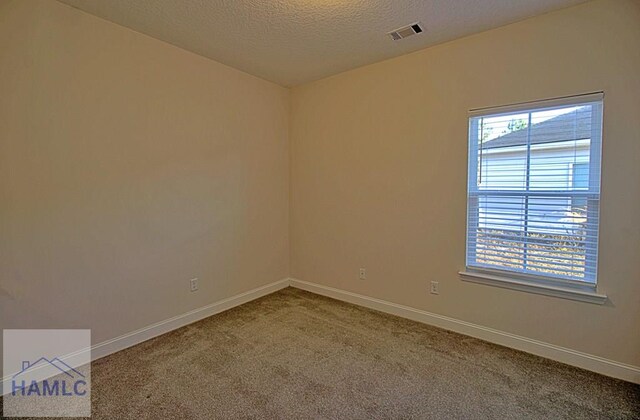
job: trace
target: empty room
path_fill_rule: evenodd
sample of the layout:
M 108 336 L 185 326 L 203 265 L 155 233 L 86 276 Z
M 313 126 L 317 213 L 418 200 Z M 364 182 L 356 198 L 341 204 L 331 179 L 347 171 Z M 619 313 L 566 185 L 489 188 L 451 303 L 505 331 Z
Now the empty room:
M 640 419 L 640 0 L 0 0 L 0 313 L 2 376 L 0 407 L 4 418 L 185 419 Z

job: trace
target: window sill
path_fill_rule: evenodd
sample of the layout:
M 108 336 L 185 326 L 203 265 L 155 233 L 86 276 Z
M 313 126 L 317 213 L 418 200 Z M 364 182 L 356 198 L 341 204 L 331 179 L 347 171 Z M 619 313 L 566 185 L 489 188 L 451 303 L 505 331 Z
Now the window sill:
M 540 284 L 529 281 L 498 276 L 479 272 L 467 271 L 461 271 L 459 274 L 462 280 L 465 281 L 483 284 L 527 292 L 573 300 L 602 305 L 606 302 L 607 296 L 594 291 L 551 285 Z

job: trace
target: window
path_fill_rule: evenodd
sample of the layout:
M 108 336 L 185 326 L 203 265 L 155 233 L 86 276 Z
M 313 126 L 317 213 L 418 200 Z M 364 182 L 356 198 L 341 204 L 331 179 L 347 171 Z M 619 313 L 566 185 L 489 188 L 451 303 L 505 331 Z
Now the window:
M 469 169 L 468 176 L 467 269 L 521 280 L 566 286 L 595 286 L 597 269 L 602 117 L 602 94 L 592 94 L 471 112 L 469 122 Z

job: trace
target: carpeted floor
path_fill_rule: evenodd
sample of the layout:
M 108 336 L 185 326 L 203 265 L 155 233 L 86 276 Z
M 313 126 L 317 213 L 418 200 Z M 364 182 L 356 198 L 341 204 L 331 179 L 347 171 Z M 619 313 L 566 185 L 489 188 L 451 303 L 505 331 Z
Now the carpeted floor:
M 322 418 L 331 419 L 411 418 L 420 419 L 549 419 L 640 418 L 640 386 L 613 379 L 446 331 L 291 288 L 281 291 L 104 358 L 92 364 L 93 419 L 218 419 L 241 418 L 288 419 Z

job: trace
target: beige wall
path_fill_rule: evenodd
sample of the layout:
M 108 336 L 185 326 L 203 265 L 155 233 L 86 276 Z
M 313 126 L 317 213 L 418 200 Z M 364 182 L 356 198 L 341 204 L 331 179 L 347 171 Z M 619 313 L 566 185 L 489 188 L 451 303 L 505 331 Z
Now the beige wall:
M 0 328 L 92 328 L 94 344 L 288 276 L 288 129 L 289 93 L 286 89 L 52 1 L 0 1 L 0 289 Z M 200 291 L 189 293 L 189 279 L 200 278 Z
M 640 1 L 607 0 L 588 3 L 362 68 L 293 89 L 291 127 L 292 150 L 291 197 L 291 277 L 379 298 L 619 361 L 640 367 L 640 225 L 637 219 L 640 214 Z M 597 91 L 605 91 L 599 290 L 609 295 L 610 303 L 602 306 L 463 282 L 456 273 L 464 267 L 467 153 L 467 113 L 468 109 Z M 429 282 L 440 281 L 440 295 L 429 295 Z M 358 267 L 367 267 L 367 280 L 358 280 Z

